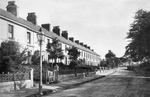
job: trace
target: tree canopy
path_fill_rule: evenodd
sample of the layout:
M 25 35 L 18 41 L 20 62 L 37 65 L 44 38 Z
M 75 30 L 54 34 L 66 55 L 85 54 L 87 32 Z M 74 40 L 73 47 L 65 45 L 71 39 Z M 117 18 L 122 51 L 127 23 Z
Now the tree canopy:
M 109 51 L 105 56 L 106 59 L 113 58 L 115 57 L 115 55 L 110 49 Z
M 64 55 L 62 51 L 63 51 L 61 47 L 61 43 L 60 42 L 57 38 L 53 38 L 52 43 L 48 43 L 47 45 L 47 49 L 46 50 L 49 54 L 49 59 L 55 59 L 55 63 L 56 61 L 57 58 L 62 59 L 64 58 Z
M 110 49 L 107 54 L 105 56 L 108 67 L 109 66 L 113 68 L 115 65 L 116 60 L 116 56 Z
M 138 10 L 135 14 L 134 20 L 133 23 L 132 23 L 128 33 L 127 34 L 127 39 L 130 39 L 129 43 L 126 47 L 126 50 L 125 55 L 133 59 L 133 61 L 142 61 L 147 60 L 147 62 L 150 58 L 150 12 L 148 11 L 146 11 L 142 9 Z
M 80 55 L 80 53 L 76 47 L 72 46 L 71 48 L 68 48 L 68 51 L 69 59 L 71 59 L 76 61 L 77 59 Z
M 21 51 L 21 47 L 19 43 L 15 41 L 5 41 L 1 43 L 0 52 L 0 67 L 1 71 L 8 72 L 6 71 L 12 72 L 16 71 L 16 70 L 19 66 L 20 65 L 24 62 L 26 61 L 27 57 L 27 48 L 23 48 Z
M 78 65 L 79 65 L 80 63 L 81 66 L 80 61 L 81 63 L 81 59 L 79 62 L 78 58 L 80 55 L 80 53 L 76 47 L 72 46 L 73 47 L 67 48 L 67 49 L 69 57 L 70 60 L 71 58 L 71 61 L 69 65 L 70 70 L 71 69 L 73 69 Z
M 38 50 L 36 50 L 33 55 L 31 61 L 32 59 L 32 64 L 36 65 L 40 64 L 40 51 Z

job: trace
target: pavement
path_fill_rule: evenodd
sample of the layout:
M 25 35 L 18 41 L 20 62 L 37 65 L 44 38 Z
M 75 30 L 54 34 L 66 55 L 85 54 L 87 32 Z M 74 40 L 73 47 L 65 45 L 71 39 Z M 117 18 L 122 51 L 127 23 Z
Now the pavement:
M 62 90 L 69 89 L 67 88 L 72 88 L 81 84 L 83 84 L 97 79 L 102 78 L 111 74 L 115 73 L 116 71 L 116 69 L 109 69 L 111 70 L 100 71 L 102 72 L 98 71 L 97 70 L 96 75 L 88 77 L 87 77 L 76 79 L 71 80 L 57 83 L 51 84 L 43 84 L 42 87 L 43 95 L 47 95 L 53 93 L 58 92 Z M 2 93 L 1 92 L 0 97 L 39 97 L 38 94 L 39 88 L 37 84 L 36 87 L 25 89 L 14 91 Z

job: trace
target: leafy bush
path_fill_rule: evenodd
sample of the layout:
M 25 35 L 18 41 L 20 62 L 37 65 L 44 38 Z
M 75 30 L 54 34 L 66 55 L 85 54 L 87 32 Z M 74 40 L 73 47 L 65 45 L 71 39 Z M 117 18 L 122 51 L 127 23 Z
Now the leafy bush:
M 31 60 L 32 62 L 32 64 L 37 65 L 40 63 L 40 53 L 37 49 L 34 53 L 34 55 L 33 55 Z
M 1 66 L 0 70 L 1 69 L 0 71 L 3 72 L 13 72 L 19 69 L 18 67 L 24 62 L 26 61 L 27 57 L 27 48 L 22 48 L 19 43 L 15 41 L 12 41 L 8 40 L 10 41 L 5 41 L 1 43 L 0 52 L 0 68 Z
M 61 47 L 61 44 L 59 39 L 55 37 L 54 39 L 53 37 L 52 43 L 48 43 L 46 49 L 46 50 L 49 54 L 48 59 L 54 59 L 55 62 L 53 63 L 57 63 L 56 62 L 57 57 L 59 59 L 63 59 L 64 57 L 63 51 Z
M 76 47 L 72 46 L 72 47 L 67 49 L 68 51 L 69 59 L 74 60 L 76 61 L 80 55 L 80 53 Z
M 150 65 L 148 63 L 144 63 L 140 65 L 139 68 L 140 69 L 143 71 L 148 72 L 150 72 Z
M 77 62 L 75 61 L 71 61 L 69 65 L 69 69 L 75 69 L 76 65 L 77 67 Z
M 78 59 L 77 62 L 78 66 L 83 66 L 87 65 L 85 59 Z

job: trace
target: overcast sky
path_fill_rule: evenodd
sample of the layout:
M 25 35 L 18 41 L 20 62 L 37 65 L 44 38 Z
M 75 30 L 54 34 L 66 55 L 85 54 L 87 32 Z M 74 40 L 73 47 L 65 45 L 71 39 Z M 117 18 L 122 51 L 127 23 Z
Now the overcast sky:
M 125 50 L 125 46 L 128 44 L 126 39 L 127 33 L 130 27 L 130 24 L 133 22 L 135 13 L 138 9 L 142 9 L 150 11 L 150 0 L 15 0 L 17 5 L 18 5 L 19 11 L 19 17 L 26 19 L 27 13 L 31 12 L 35 12 L 37 16 L 37 21 L 39 26 L 40 25 L 46 23 L 50 23 L 52 27 L 51 28 L 54 26 L 60 26 L 61 31 L 64 30 L 68 30 L 69 36 L 70 37 L 74 37 L 74 39 L 84 43 L 91 47 L 97 53 L 103 58 L 104 58 L 105 54 L 110 50 L 118 57 L 120 57 L 124 55 Z M 0 0 L 0 8 L 6 10 L 7 2 L 11 0 Z

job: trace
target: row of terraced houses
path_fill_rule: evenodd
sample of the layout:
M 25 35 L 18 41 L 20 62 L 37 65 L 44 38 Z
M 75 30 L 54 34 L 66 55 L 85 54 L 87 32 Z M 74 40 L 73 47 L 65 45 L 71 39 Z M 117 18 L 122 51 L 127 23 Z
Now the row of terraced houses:
M 40 49 L 37 38 L 37 33 L 39 33 L 39 29 L 42 28 L 42 30 L 44 33 L 45 37 L 45 41 L 43 44 L 42 49 L 43 61 L 51 61 L 49 60 L 48 59 L 48 55 L 46 51 L 46 47 L 47 43 L 52 41 L 52 39 L 56 37 L 57 38 L 59 39 L 62 45 L 63 52 L 65 56 L 63 60 L 61 60 L 57 59 L 57 62 L 63 62 L 63 63 L 68 65 L 70 63 L 69 56 L 68 57 L 66 48 L 73 46 L 74 46 L 81 52 L 79 58 L 81 59 L 85 59 L 87 65 L 97 66 L 100 62 L 101 61 L 100 57 L 101 56 L 96 53 L 95 53 L 93 49 L 89 48 L 91 47 L 78 40 L 74 40 L 74 38 L 72 37 L 68 37 L 68 33 L 65 29 L 65 31 L 62 31 L 60 30 L 59 26 L 54 26 L 51 30 L 50 24 L 42 24 L 41 26 L 37 25 L 37 21 L 36 14 L 32 12 L 33 13 L 28 13 L 27 18 L 27 20 L 24 19 L 19 17 L 18 15 L 17 8 L 18 8 L 14 1 L 9 1 L 7 7 L 6 5 L 6 10 L 2 9 L 0 9 L 0 43 L 6 40 L 10 40 L 12 39 L 18 42 L 23 46 L 28 48 L 29 52 L 33 55 L 35 51 Z M 62 32 L 61 34 L 60 31 Z

